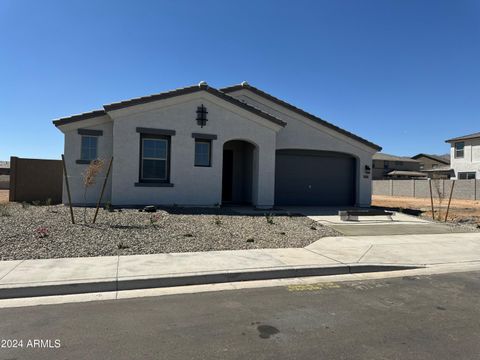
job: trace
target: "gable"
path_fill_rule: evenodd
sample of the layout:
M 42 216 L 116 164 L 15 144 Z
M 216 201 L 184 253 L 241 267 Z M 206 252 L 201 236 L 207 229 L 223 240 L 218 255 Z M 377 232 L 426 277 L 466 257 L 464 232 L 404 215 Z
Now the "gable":
M 272 115 L 252 106 L 242 102 L 237 99 L 209 86 L 202 81 L 199 85 L 182 88 L 171 91 L 161 93 L 127 100 L 115 103 L 104 105 L 102 109 L 58 119 L 53 121 L 53 123 L 56 127 L 92 118 L 103 116 L 110 112 L 136 106 L 150 103 L 199 92 L 205 92 L 218 98 L 225 102 L 263 118 L 279 126 L 285 127 L 286 123 Z
M 273 106 L 277 105 L 289 111 L 318 124 L 330 130 L 332 130 L 340 134 L 363 144 L 379 152 L 383 148 L 348 131 L 338 127 L 320 118 L 294 106 L 269 94 L 262 91 L 244 82 L 240 85 L 238 85 L 222 88 L 221 91 L 231 95 L 237 97 L 242 93 L 249 92 L 255 95 L 257 99 L 261 98 L 270 102 Z M 268 105 L 263 101 L 263 105 Z

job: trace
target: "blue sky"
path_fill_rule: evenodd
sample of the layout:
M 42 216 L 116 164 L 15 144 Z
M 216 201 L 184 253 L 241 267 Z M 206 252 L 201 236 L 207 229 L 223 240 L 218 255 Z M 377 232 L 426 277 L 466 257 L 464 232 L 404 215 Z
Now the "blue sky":
M 385 152 L 401 155 L 413 155 L 420 152 L 443 153 L 449 151 L 444 139 L 480 131 L 480 2 L 475 0 L 447 1 L 435 0 L 221 1 L 40 1 L 1 0 L 0 8 L 0 161 L 13 156 L 57 159 L 63 151 L 63 136 L 51 123 L 52 119 L 98 108 L 103 104 L 207 81 L 211 86 L 220 87 L 247 81 L 257 87 L 382 146 Z

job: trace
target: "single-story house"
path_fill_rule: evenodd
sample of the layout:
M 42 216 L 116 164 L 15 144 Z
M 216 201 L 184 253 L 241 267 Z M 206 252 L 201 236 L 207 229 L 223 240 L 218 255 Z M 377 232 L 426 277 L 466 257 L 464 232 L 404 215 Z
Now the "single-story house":
M 108 162 L 113 156 L 113 163 L 103 202 L 109 201 L 113 206 L 132 206 L 145 204 L 208 206 L 232 203 L 246 203 L 261 208 L 269 208 L 275 205 L 368 206 L 371 200 L 371 177 L 372 155 L 381 149 L 379 146 L 268 94 L 246 83 L 221 89 L 216 89 L 203 82 L 197 85 L 162 93 L 109 104 L 98 110 L 54 120 L 54 124 L 65 136 L 65 157 L 73 204 L 95 204 L 101 189 L 101 178 L 90 191 L 85 202 L 81 174 L 92 160 L 99 158 Z M 62 199 L 67 202 L 66 190 Z

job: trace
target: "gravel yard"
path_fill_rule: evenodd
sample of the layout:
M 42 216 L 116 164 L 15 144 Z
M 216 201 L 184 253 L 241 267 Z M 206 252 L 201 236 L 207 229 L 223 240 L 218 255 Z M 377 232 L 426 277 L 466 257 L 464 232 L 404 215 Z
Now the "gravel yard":
M 269 248 L 303 247 L 325 236 L 338 236 L 337 232 L 331 228 L 323 226 L 303 216 L 287 215 L 266 216 L 261 212 L 255 216 L 242 215 L 230 209 L 171 208 L 151 213 L 142 212 L 132 209 L 111 212 L 101 209 L 96 224 L 83 224 L 83 208 L 74 208 L 77 225 L 71 225 L 68 207 L 62 205 L 48 206 L 38 206 L 10 203 L 0 205 L 0 260 L 101 256 L 203 251 Z M 95 209 L 87 209 L 87 218 L 90 223 Z

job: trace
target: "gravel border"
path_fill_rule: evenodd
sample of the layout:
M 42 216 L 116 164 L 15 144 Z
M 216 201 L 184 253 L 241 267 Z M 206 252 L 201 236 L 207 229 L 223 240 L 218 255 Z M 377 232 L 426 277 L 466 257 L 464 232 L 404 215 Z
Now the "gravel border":
M 303 247 L 323 237 L 340 235 L 337 231 L 315 222 L 304 216 L 293 214 L 274 215 L 270 218 L 260 211 L 254 215 L 242 215 L 229 208 L 165 208 L 151 214 L 132 209 L 116 210 L 112 212 L 101 209 L 96 224 L 83 224 L 84 208 L 74 208 L 76 221 L 80 224 L 71 224 L 68 208 L 62 205 L 46 206 L 38 206 L 10 203 L 5 205 L 6 213 L 4 217 L 0 208 L 0 260 L 7 260 L 125 255 L 222 250 L 257 249 L 262 248 L 294 248 Z M 88 223 L 93 217 L 94 209 L 88 208 L 86 211 Z

